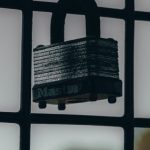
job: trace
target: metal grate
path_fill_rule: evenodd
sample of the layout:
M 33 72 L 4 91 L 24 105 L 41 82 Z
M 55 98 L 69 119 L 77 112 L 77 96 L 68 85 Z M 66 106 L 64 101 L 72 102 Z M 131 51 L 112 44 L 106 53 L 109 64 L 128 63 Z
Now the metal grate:
M 30 150 L 30 130 L 31 124 L 68 124 L 91 125 L 119 126 L 123 128 L 125 133 L 125 141 L 124 150 L 133 150 L 134 132 L 134 127 L 150 127 L 150 119 L 134 118 L 134 110 L 133 106 L 134 102 L 134 62 L 134 21 L 139 20 L 150 21 L 150 12 L 142 12 L 134 11 L 134 0 L 126 0 L 125 4 L 125 9 L 121 10 L 116 9 L 106 8 L 99 7 L 98 11 L 98 15 L 106 17 L 110 17 L 123 19 L 125 22 L 125 115 L 122 117 L 107 117 L 72 115 L 63 115 L 41 114 L 37 114 L 31 113 L 31 64 L 32 48 L 31 44 L 32 38 L 32 12 L 35 11 L 53 12 L 53 11 L 57 10 L 57 3 L 45 2 L 40 2 L 29 0 L 0 0 L 0 7 L 5 8 L 9 8 L 22 10 L 23 16 L 23 23 L 22 29 L 23 33 L 22 38 L 22 69 L 21 92 L 21 107 L 20 111 L 16 113 L 6 112 L 0 112 L 0 122 L 16 123 L 20 125 L 20 150 Z M 71 9 L 67 9 L 67 13 L 80 14 L 84 15 L 84 11 L 77 10 Z

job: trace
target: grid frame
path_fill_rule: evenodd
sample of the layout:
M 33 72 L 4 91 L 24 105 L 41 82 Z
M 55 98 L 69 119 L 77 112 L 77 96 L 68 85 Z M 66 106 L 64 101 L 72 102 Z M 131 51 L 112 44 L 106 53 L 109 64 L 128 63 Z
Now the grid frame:
M 99 125 L 122 127 L 124 130 L 124 150 L 133 150 L 134 146 L 134 127 L 150 127 L 150 119 L 146 118 L 134 118 L 134 24 L 135 20 L 150 21 L 150 12 L 142 12 L 134 10 L 134 0 L 125 0 L 125 9 L 114 9 L 110 8 L 98 7 L 98 15 L 102 17 L 107 17 L 123 19 L 125 22 L 125 99 L 125 112 L 124 116 L 120 117 L 115 117 L 93 116 L 71 115 L 42 114 L 31 113 L 31 75 L 32 53 L 32 19 L 33 11 L 54 12 L 57 8 L 57 3 L 47 2 L 43 2 L 28 0 L 0 0 L 0 8 L 18 9 L 22 11 L 22 56 L 21 79 L 21 104 L 20 111 L 15 113 L 7 112 L 0 112 L 0 122 L 10 123 L 14 123 L 19 124 L 20 128 L 20 150 L 30 150 L 30 132 L 31 124 L 59 124 L 82 125 L 90 125 L 101 126 Z M 68 8 L 67 12 L 73 14 L 83 14 L 85 13 L 79 10 L 69 10 Z

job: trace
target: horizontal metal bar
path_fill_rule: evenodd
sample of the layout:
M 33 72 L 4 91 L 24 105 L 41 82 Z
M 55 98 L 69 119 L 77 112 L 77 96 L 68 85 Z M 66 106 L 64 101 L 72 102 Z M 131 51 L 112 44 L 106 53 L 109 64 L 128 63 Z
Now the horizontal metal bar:
M 115 126 L 122 126 L 126 123 L 125 122 L 123 117 L 119 118 L 121 117 L 100 117 L 90 116 L 74 115 L 61 115 L 45 114 L 31 114 L 31 123 L 34 124 L 72 124 L 89 125 L 98 125 Z
M 98 7 L 98 13 L 100 17 L 108 17 L 121 19 L 125 19 L 127 15 L 127 11 L 123 9 L 116 9 L 108 8 Z
M 55 11 L 57 8 L 57 3 L 48 2 L 44 2 L 34 1 L 33 0 L 32 5 L 34 11 L 38 11 L 51 12 Z
M 145 12 L 135 11 L 134 14 L 134 19 L 136 20 L 149 21 L 150 21 L 150 12 Z
M 150 128 L 150 118 L 134 118 L 134 127 L 141 127 L 146 128 Z
M 149 22 L 150 18 L 150 12 L 133 11 L 131 11 L 124 9 L 116 9 L 110 8 L 98 7 L 98 9 L 97 13 L 98 13 L 100 17 L 108 17 L 124 19 L 128 17 L 129 16 L 133 16 L 134 19 L 141 20 L 148 20 Z M 57 3 L 47 2 L 41 2 L 33 1 L 33 10 L 36 11 L 52 12 L 56 10 L 57 10 Z M 81 9 L 76 10 L 68 9 L 67 12 L 73 14 L 79 14 L 84 15 L 86 12 L 79 10 Z
M 21 0 L 0 0 L 0 7 L 3 8 L 17 9 L 21 9 L 22 7 L 22 5 Z
M 15 112 L 16 113 L 10 112 L 0 112 L 0 122 L 11 123 L 19 123 L 20 117 L 19 118 L 19 113 Z
M 115 9 L 107 8 L 99 7 L 97 13 L 101 16 L 113 17 L 118 18 L 124 18 L 126 14 L 124 10 L 119 9 Z M 57 3 L 45 2 L 43 2 L 33 1 L 33 10 L 36 11 L 52 12 L 56 10 L 57 10 Z M 78 9 L 67 9 L 67 12 L 71 14 L 78 14 L 85 15 L 86 13 L 85 11 L 81 11 L 80 8 Z
M 31 124 L 66 124 L 85 125 L 96 125 L 115 126 L 119 126 L 124 127 L 128 126 L 133 127 L 138 127 L 149 128 L 150 126 L 150 118 L 134 118 L 132 121 L 128 122 L 129 121 L 128 118 L 124 117 L 112 117 L 96 116 L 92 116 L 74 115 L 64 115 L 46 114 L 36 114 L 34 113 L 27 116 L 22 115 L 22 113 L 20 112 L 14 112 L 16 113 L 10 112 L 0 112 L 0 122 L 3 123 L 13 123 L 22 124 L 26 122 L 27 122 Z
M 129 11 L 125 9 L 118 9 L 108 8 L 100 7 L 99 6 L 98 11 L 99 16 L 104 17 L 108 17 L 124 19 L 128 16 L 134 16 L 132 17 L 136 20 L 150 21 L 150 12 L 136 11 Z M 44 2 L 34 1 L 32 3 L 32 10 L 35 11 L 51 12 L 55 12 L 53 11 L 57 10 L 57 3 L 48 2 Z M 1 0 L 0 3 L 0 7 L 3 8 L 18 9 L 23 10 L 23 2 L 22 4 L 21 0 Z M 68 8 L 67 12 L 73 14 L 79 14 L 83 15 L 86 13 L 80 10 L 81 9 L 75 10 L 69 10 Z
M 91 116 L 73 115 L 64 115 L 46 114 L 34 114 L 26 115 L 22 114 L 22 112 L 13 113 L 9 112 L 0 112 L 0 122 L 16 123 L 20 124 L 24 123 L 39 124 L 72 124 L 89 125 L 99 125 L 116 126 L 123 126 L 125 123 L 124 117 L 111 117 L 95 116 Z
M 15 123 L 19 124 L 21 125 L 25 123 L 38 124 L 70 124 L 87 125 L 99 125 L 116 126 L 124 126 L 124 125 L 126 122 L 123 117 L 109 117 L 95 116 L 91 116 L 73 115 L 63 115 L 45 114 L 35 114 L 25 115 L 20 112 L 15 113 L 9 112 L 0 112 L 0 122 Z

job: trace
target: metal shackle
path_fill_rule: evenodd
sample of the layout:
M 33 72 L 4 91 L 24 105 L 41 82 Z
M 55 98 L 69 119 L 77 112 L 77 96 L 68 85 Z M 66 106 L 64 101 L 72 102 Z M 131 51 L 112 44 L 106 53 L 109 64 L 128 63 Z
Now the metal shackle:
M 86 36 L 89 37 L 100 37 L 100 20 L 99 16 L 97 12 L 98 8 L 96 2 L 93 0 L 59 0 L 58 5 L 57 11 L 53 12 L 51 22 L 51 43 L 56 43 L 65 41 L 64 40 L 64 32 L 65 20 L 67 12 L 71 10 L 80 11 L 85 15 L 86 21 Z

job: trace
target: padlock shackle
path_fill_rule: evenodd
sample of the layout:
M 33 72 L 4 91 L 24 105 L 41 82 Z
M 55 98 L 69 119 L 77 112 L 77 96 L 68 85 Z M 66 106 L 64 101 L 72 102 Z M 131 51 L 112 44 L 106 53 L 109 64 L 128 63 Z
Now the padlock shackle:
M 57 9 L 54 13 L 53 11 L 51 22 L 51 43 L 63 42 L 64 40 L 64 28 L 66 15 L 69 11 L 70 10 L 74 10 L 79 11 L 77 10 L 84 12 L 86 20 L 86 36 L 89 37 L 100 37 L 100 18 L 97 12 L 98 8 L 96 3 L 95 0 L 59 0 Z

